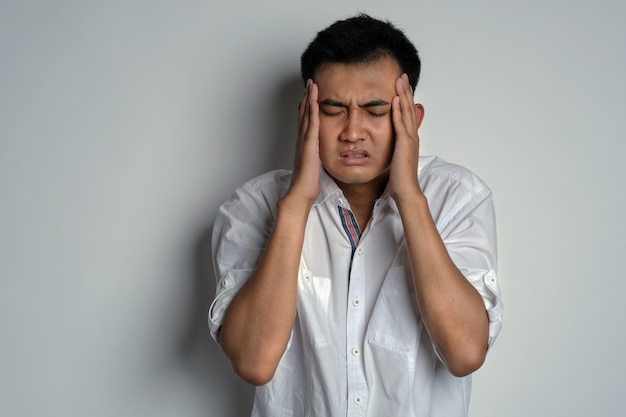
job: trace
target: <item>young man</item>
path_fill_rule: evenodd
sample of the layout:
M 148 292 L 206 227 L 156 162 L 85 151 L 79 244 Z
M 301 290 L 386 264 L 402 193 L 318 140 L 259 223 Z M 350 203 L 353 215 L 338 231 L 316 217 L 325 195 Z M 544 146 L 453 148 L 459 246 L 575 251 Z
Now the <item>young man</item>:
M 241 378 L 258 386 L 252 416 L 446 416 L 467 415 L 472 372 L 479 368 L 500 333 L 502 306 L 496 279 L 496 237 L 494 212 L 490 189 L 468 170 L 435 157 L 419 156 L 418 130 L 424 115 L 423 105 L 414 103 L 413 91 L 419 78 L 420 63 L 416 49 L 398 28 L 363 14 L 337 22 L 320 32 L 301 57 L 302 75 L 307 87 L 299 107 L 299 134 L 293 171 L 272 171 L 245 184 L 221 207 L 213 228 L 213 250 L 218 284 L 216 297 L 209 310 L 209 327 Z

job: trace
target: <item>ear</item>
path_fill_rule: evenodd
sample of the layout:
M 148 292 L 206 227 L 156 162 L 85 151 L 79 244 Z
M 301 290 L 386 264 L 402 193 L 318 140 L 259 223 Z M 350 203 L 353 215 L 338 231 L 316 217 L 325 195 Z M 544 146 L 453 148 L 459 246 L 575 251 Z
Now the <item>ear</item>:
M 415 103 L 415 109 L 417 124 L 418 130 L 423 120 L 425 111 L 423 105 L 419 103 Z

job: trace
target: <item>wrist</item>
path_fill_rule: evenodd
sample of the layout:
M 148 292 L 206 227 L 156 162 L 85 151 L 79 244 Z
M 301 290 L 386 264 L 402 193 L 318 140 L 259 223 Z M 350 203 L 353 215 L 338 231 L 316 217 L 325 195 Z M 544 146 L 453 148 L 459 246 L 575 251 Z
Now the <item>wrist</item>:
M 395 200 L 397 205 L 411 205 L 419 202 L 420 200 L 424 200 L 425 198 L 416 177 L 415 181 L 405 184 L 401 187 L 396 186 L 393 190 L 390 190 L 391 197 Z
M 295 216 L 300 215 L 308 216 L 308 214 L 315 200 L 313 199 L 298 195 L 290 190 L 287 194 L 278 200 L 277 205 L 278 213 L 288 213 Z
M 428 210 L 428 202 L 426 196 L 424 195 L 419 187 L 416 187 L 410 191 L 399 193 L 393 196 L 397 206 L 401 214 L 405 212 L 410 213 L 424 209 Z

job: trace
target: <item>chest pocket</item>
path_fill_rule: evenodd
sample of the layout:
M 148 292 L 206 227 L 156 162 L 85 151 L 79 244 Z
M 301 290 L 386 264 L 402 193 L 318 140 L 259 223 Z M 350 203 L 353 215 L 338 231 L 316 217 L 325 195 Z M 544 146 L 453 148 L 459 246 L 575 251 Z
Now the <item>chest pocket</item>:
M 313 346 L 317 347 L 329 343 L 329 332 L 330 326 L 328 321 L 330 316 L 329 307 L 331 295 L 332 281 L 329 277 L 320 277 L 316 276 L 305 266 L 301 265 L 299 270 L 298 285 L 298 319 L 303 337 L 308 338 Z
M 423 326 L 419 316 L 410 266 L 397 266 L 391 268 L 382 286 L 371 317 L 368 327 L 366 339 L 370 344 L 404 356 L 415 356 L 419 345 L 419 341 Z

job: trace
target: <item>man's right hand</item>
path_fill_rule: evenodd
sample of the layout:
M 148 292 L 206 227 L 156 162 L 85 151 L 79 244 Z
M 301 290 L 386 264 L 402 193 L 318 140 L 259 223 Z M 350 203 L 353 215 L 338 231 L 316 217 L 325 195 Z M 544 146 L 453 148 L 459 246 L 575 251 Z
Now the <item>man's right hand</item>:
M 303 198 L 308 204 L 312 204 L 316 200 L 319 193 L 319 179 L 320 169 L 319 146 L 319 128 L 320 122 L 319 115 L 318 92 L 318 87 L 310 78 L 307 83 L 304 95 L 299 105 L 298 112 L 298 135 L 292 180 L 288 194 L 297 197 Z
M 244 380 L 255 385 L 263 385 L 270 381 L 287 346 L 293 328 L 297 310 L 297 280 L 307 220 L 309 212 L 319 193 L 320 160 L 319 155 L 319 111 L 317 86 L 310 79 L 298 110 L 299 120 L 298 136 L 292 181 L 288 193 L 277 202 L 276 222 L 257 264 L 256 269 L 233 298 L 225 314 L 220 337 L 223 350 L 231 360 L 236 373 Z

